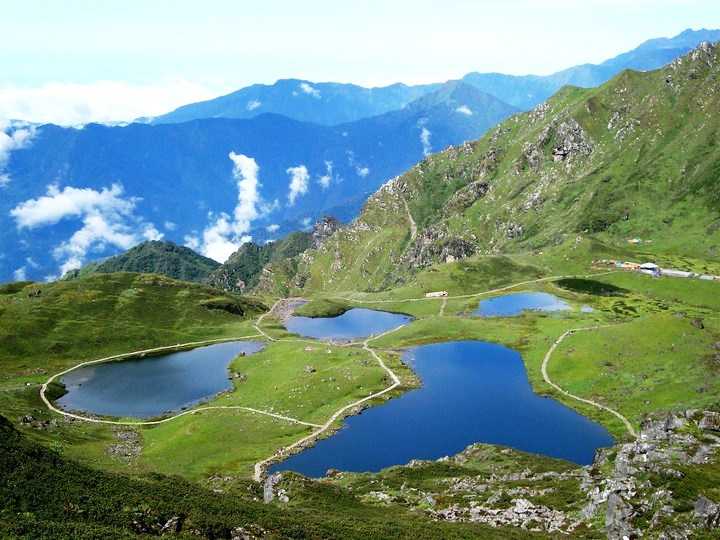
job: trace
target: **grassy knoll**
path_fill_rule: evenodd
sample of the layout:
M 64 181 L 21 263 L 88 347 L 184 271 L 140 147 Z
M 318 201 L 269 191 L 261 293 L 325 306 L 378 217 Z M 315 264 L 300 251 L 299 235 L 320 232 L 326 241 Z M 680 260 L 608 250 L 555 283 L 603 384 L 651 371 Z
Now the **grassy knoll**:
M 117 273 L 92 275 L 83 279 L 45 284 L 28 284 L 19 291 L 0 293 L 0 360 L 3 367 L 0 381 L 24 375 L 37 382 L 43 379 L 44 373 L 71 366 L 81 361 L 134 350 L 197 340 L 247 335 L 252 332 L 248 320 L 266 309 L 261 303 L 245 298 L 222 294 L 208 287 L 181 282 L 157 275 Z
M 250 534 L 271 538 L 431 538 L 444 539 L 488 537 L 501 538 L 528 538 L 527 533 L 504 529 L 492 529 L 479 525 L 434 523 L 401 509 L 389 514 L 382 509 L 364 503 L 347 491 L 328 486 L 317 485 L 305 494 L 305 508 L 288 507 L 282 510 L 258 501 L 262 496 L 257 485 L 241 482 L 225 484 L 213 491 L 175 476 L 153 475 L 137 478 L 97 470 L 67 459 L 19 434 L 5 418 L 0 417 L 0 498 L 0 536 L 7 538 L 135 538 L 141 535 L 156 535 L 173 518 L 180 538 L 229 538 L 241 527 Z
M 237 384 L 235 392 L 223 396 L 217 400 L 217 405 L 240 404 L 258 408 L 316 423 L 322 423 L 336 410 L 345 404 L 361 398 L 385 386 L 386 374 L 368 353 L 359 348 L 337 347 L 322 343 L 294 342 L 273 342 L 259 354 L 238 358 L 230 368 L 247 375 L 247 381 Z
M 351 308 L 348 304 L 341 300 L 337 299 L 333 299 L 320 298 L 311 301 L 298 307 L 295 311 L 295 315 L 309 317 L 333 317 L 341 315 Z
M 625 288 L 672 305 L 693 307 L 717 312 L 720 308 L 720 283 L 704 281 L 695 279 L 673 278 L 656 278 L 638 273 L 623 272 L 600 277 L 598 281 Z

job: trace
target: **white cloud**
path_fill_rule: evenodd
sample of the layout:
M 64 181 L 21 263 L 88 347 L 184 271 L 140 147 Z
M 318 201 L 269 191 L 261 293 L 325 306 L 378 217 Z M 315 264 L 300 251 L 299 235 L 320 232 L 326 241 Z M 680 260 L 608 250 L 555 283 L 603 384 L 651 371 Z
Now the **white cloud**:
M 305 217 L 301 222 L 303 229 L 309 229 L 312 221 L 310 217 Z
M 332 181 L 333 173 L 333 161 L 325 161 L 326 173 L 318 178 L 318 182 L 323 189 L 327 189 Z
M 15 270 L 13 274 L 13 277 L 15 281 L 26 281 L 27 279 L 26 267 L 24 266 Z
M 53 251 L 56 259 L 65 261 L 60 268 L 61 277 L 67 272 L 81 267 L 88 252 L 92 249 L 100 251 L 109 245 L 126 250 L 138 243 L 139 237 L 135 235 L 127 224 L 115 220 L 111 217 L 96 213 L 90 213 L 84 217 L 82 228 L 74 233 L 69 240 L 62 243 Z
M 164 228 L 169 231 L 174 231 L 177 227 L 177 226 L 174 222 L 170 221 L 165 221 L 164 224 Z
M 305 165 L 300 165 L 295 167 L 289 167 L 286 171 L 290 176 L 289 190 L 288 195 L 288 201 L 290 206 L 294 205 L 297 198 L 298 197 L 307 193 L 308 189 L 310 175 Z
M 280 227 L 278 224 L 272 224 L 266 227 L 266 231 L 270 233 L 273 233 L 278 231 Z
M 237 232 L 235 225 L 231 220 L 229 215 L 222 213 L 217 218 L 214 223 L 205 229 L 203 233 L 203 244 L 202 251 L 204 255 L 221 263 L 226 261 L 240 246 L 243 243 Z
M 366 166 L 364 166 L 356 162 L 354 152 L 351 150 L 346 150 L 346 154 L 348 158 L 348 162 L 350 166 L 354 167 L 356 173 L 359 177 L 364 178 L 368 176 L 371 170 Z
M 12 123 L 2 120 L 2 116 L 0 116 L 0 188 L 4 187 L 10 183 L 10 177 L 7 173 L 3 172 L 7 164 L 12 151 L 27 147 L 31 142 L 36 133 L 36 127 L 24 124 Z
M 199 238 L 195 235 L 184 235 L 184 245 L 189 248 L 193 250 L 199 250 L 201 244 Z
M 472 110 L 466 105 L 461 105 L 455 109 L 455 112 L 469 116 L 472 116 L 473 114 Z
M 183 80 L 168 80 L 151 84 L 134 84 L 117 81 L 99 81 L 87 84 L 52 82 L 35 87 L 0 86 L 0 118 L 14 118 L 41 123 L 54 123 L 64 125 L 79 125 L 91 122 L 129 121 L 139 117 L 160 115 L 185 104 L 215 97 L 217 92 L 203 85 Z
M 194 236 L 185 236 L 186 245 L 194 249 L 200 248 L 204 255 L 222 263 L 245 242 L 251 241 L 252 237 L 248 235 L 252 221 L 259 217 L 265 209 L 273 210 L 275 205 L 264 205 L 259 194 L 260 183 L 258 179 L 259 167 L 253 158 L 231 151 L 228 157 L 233 163 L 233 176 L 236 182 L 238 191 L 238 201 L 232 217 L 224 212 L 216 216 L 210 212 L 211 224 L 203 231 L 202 242 Z
M 82 219 L 82 226 L 68 240 L 64 241 L 53 250 L 54 257 L 61 262 L 60 275 L 82 266 L 90 250 L 100 252 L 109 246 L 127 250 L 144 239 L 161 239 L 162 235 L 153 224 L 144 222 L 133 214 L 138 199 L 123 197 L 123 187 L 115 183 L 109 188 L 103 188 L 99 191 L 89 188 L 64 187 L 61 191 L 57 185 L 48 186 L 46 195 L 22 202 L 10 211 L 10 215 L 15 219 L 18 229 L 34 229 L 38 227 L 53 225 L 64 219 L 71 218 Z
M 431 132 L 427 128 L 423 126 L 421 130 L 420 136 L 420 140 L 423 148 L 423 155 L 428 156 L 432 152 L 432 148 L 430 142 Z
M 310 95 L 318 100 L 321 96 L 320 91 L 308 83 L 305 82 L 300 83 L 300 88 L 303 93 Z
M 147 240 L 155 241 L 162 240 L 164 236 L 164 234 L 158 231 L 158 229 L 152 224 L 146 224 L 142 232 L 142 236 Z
M 247 103 L 246 108 L 249 111 L 253 111 L 257 109 L 262 105 L 261 101 L 257 100 L 252 100 Z
M 120 215 L 128 215 L 134 208 L 136 199 L 122 199 L 123 189 L 120 184 L 114 184 L 109 188 L 103 188 L 100 192 L 90 188 L 83 188 L 65 187 L 61 192 L 57 185 L 51 184 L 47 189 L 47 194 L 36 199 L 30 199 L 20 204 L 11 210 L 10 214 L 14 218 L 19 229 L 50 225 L 54 224 L 67 217 L 78 217 L 92 213 L 98 213 Z

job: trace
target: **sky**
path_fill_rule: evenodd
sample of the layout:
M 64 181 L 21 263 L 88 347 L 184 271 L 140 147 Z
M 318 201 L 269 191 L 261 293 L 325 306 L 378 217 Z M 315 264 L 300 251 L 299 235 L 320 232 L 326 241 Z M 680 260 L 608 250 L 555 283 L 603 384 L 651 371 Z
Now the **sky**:
M 77 125 L 91 121 L 122 121 L 166 112 L 185 103 L 211 98 L 253 83 L 271 83 L 280 78 L 294 77 L 316 81 L 351 82 L 373 87 L 402 81 L 408 84 L 445 81 L 472 71 L 496 71 L 512 74 L 546 74 L 581 63 L 602 61 L 654 37 L 673 36 L 687 28 L 720 28 L 720 3 L 716 0 L 367 0 L 269 0 L 257 1 L 233 0 L 92 0 L 0 0 L 0 120 L 10 118 Z

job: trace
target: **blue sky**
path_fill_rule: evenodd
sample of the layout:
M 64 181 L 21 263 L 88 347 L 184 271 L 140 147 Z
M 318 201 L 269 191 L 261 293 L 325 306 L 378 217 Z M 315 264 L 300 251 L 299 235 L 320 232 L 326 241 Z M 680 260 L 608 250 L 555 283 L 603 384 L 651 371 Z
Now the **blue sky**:
M 674 35 L 686 28 L 720 28 L 720 3 L 715 0 L 435 0 L 292 1 L 162 0 L 84 1 L 2 0 L 0 23 L 3 44 L 0 50 L 0 117 L 20 114 L 31 120 L 77 121 L 123 119 L 139 114 L 155 114 L 185 102 L 210 97 L 255 82 L 270 83 L 279 78 L 290 77 L 380 85 L 399 81 L 412 83 L 448 80 L 472 71 L 545 74 L 583 62 L 597 62 L 634 47 L 648 38 Z

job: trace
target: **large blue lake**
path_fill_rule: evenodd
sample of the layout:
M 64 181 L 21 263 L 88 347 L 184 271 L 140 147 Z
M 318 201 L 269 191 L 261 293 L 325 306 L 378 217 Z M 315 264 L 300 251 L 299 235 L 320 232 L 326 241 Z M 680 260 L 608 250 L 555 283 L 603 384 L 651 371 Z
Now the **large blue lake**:
M 417 347 L 406 352 L 403 359 L 421 377 L 423 386 L 347 419 L 345 426 L 332 436 L 272 467 L 271 472 L 291 470 L 313 477 L 323 476 L 329 468 L 355 472 L 374 471 L 393 465 L 404 464 L 413 459 L 435 459 L 460 452 L 471 443 L 478 442 L 497 444 L 584 464 L 590 464 L 597 448 L 614 444 L 606 429 L 553 399 L 536 395 L 532 390 L 520 354 L 503 346 L 477 341 L 459 341 Z
M 326 339 L 349 340 L 362 338 L 381 333 L 406 324 L 412 320 L 410 316 L 368 309 L 362 308 L 353 308 L 336 317 L 315 318 L 296 316 L 290 317 L 285 324 L 286 328 L 291 332 L 307 337 L 319 339 Z
M 549 312 L 566 310 L 571 309 L 569 305 L 557 297 L 551 294 L 540 292 L 524 292 L 507 294 L 491 298 L 480 302 L 479 306 L 473 314 L 485 317 L 492 317 L 513 316 L 518 315 L 525 311 L 542 311 Z
M 241 353 L 252 354 L 262 349 L 263 344 L 259 342 L 226 342 L 165 355 L 111 362 L 80 368 L 65 375 L 61 380 L 69 392 L 56 401 L 61 408 L 111 416 L 147 418 L 190 407 L 218 393 L 233 388 L 228 376 L 228 364 Z

